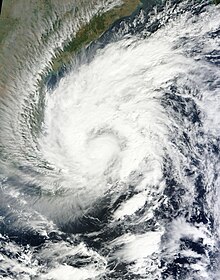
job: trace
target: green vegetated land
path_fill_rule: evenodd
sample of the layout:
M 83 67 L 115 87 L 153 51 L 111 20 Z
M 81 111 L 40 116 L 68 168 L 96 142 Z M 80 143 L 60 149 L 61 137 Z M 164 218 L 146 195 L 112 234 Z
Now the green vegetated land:
M 0 17 L 0 47 L 4 39 L 8 34 L 11 30 L 13 30 L 17 23 L 17 20 L 10 17 L 9 8 L 9 7 L 13 5 L 13 0 L 5 0 L 7 1 L 3 1 L 2 11 Z
M 62 52 L 58 54 L 52 61 L 52 71 L 56 72 L 64 65 L 68 64 L 75 53 L 81 49 L 81 48 L 86 46 L 93 41 L 99 38 L 101 34 L 105 32 L 115 21 L 123 17 L 128 16 L 140 5 L 140 0 L 124 0 L 124 3 L 120 6 L 112 9 L 103 14 L 99 14 L 93 17 L 90 22 L 82 27 L 77 33 L 73 40 L 65 45 Z
M 63 65 L 68 65 L 75 53 L 76 53 L 82 48 L 87 46 L 93 41 L 97 39 L 117 20 L 123 17 L 128 16 L 141 4 L 141 0 L 123 0 L 123 4 L 108 11 L 102 14 L 99 14 L 93 17 L 90 22 L 85 25 L 79 30 L 74 38 L 70 41 L 65 43 L 62 51 L 58 50 L 55 56 L 52 61 L 51 66 L 52 73 L 55 73 L 61 69 Z M 0 17 L 0 46 L 8 34 L 14 30 L 16 26 L 23 19 L 18 17 L 11 17 L 11 11 L 13 7 L 17 0 L 3 0 L 2 14 Z M 33 11 L 33 16 L 38 16 L 34 14 L 37 13 L 38 9 L 42 10 L 47 11 L 52 9 L 52 4 L 51 0 L 37 0 L 36 7 L 39 7 Z M 52 30 L 46 34 L 42 34 L 42 40 L 47 40 L 53 30 Z M 58 21 L 54 23 L 53 28 L 55 29 L 59 28 L 60 23 L 58 19 Z M 220 0 L 213 0 L 215 4 L 219 4 Z
M 64 47 L 62 51 L 58 50 L 56 54 L 51 63 L 51 67 L 52 73 L 55 73 L 61 69 L 63 65 L 67 65 L 71 60 L 75 53 L 77 53 L 81 48 L 86 46 L 93 41 L 99 38 L 99 36 L 103 33 L 117 20 L 123 17 L 128 16 L 140 5 L 141 1 L 139 0 L 123 0 L 123 4 L 112 9 L 102 14 L 98 14 L 92 18 L 90 22 L 80 28 L 75 37 L 71 41 L 64 43 Z M 22 10 L 17 12 L 16 17 L 13 13 L 17 3 L 17 0 L 4 0 L 3 2 L 2 13 L 0 17 L 0 48 L 9 33 L 16 29 L 16 25 L 23 24 Z M 33 18 L 33 19 L 37 18 L 40 11 L 41 15 L 49 15 L 51 10 L 53 7 L 51 0 L 37 0 L 34 5 L 34 11 L 31 7 L 29 11 Z M 53 29 L 49 29 L 45 34 L 42 34 L 42 40 L 46 42 L 49 38 L 53 31 L 59 29 L 63 17 L 53 23 Z M 63 18 L 65 18 L 70 12 L 67 11 Z
M 24 31 L 32 26 L 32 22 L 38 18 L 40 13 L 40 17 L 47 17 L 51 12 L 53 7 L 51 3 L 52 0 L 36 0 L 35 2 L 28 0 L 3 0 L 2 10 L 0 17 L 0 47 L 3 45 L 6 38 L 9 34 L 15 32 L 16 28 L 22 26 L 24 29 Z M 27 15 L 28 14 L 29 18 L 27 21 Z M 30 23 L 29 20 L 29 19 L 33 20 Z
M 10 31 L 15 27 L 18 22 L 16 19 L 6 18 L 0 18 L 0 46 L 1 44 L 6 36 L 7 36 Z

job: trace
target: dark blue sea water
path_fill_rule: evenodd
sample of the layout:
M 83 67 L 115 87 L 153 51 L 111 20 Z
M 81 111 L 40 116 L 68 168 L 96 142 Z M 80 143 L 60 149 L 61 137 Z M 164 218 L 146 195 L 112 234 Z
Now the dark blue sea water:
M 220 91 L 220 26 L 219 7 L 207 1 L 174 1 L 163 3 L 143 1 L 142 5 L 130 16 L 117 21 L 97 41 L 93 42 L 74 57 L 72 62 L 55 73 L 36 66 L 33 60 L 27 61 L 28 75 L 18 73 L 19 82 L 11 87 L 12 96 L 1 98 L 0 112 L 1 116 L 0 158 L 0 279 L 11 279 L 54 280 L 109 279 L 169 279 L 216 280 L 220 278 L 219 265 L 219 217 L 220 201 L 219 197 Z M 40 73 L 35 81 L 36 74 L 31 74 L 31 69 Z M 58 32 L 57 38 L 62 41 L 62 36 Z

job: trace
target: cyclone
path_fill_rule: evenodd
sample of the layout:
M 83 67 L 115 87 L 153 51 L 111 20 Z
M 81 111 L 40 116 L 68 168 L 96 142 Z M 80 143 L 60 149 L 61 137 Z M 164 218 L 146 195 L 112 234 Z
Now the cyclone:
M 219 264 L 220 216 L 219 162 L 220 128 L 219 118 L 220 96 L 220 27 L 219 6 L 209 2 L 175 1 L 160 3 L 149 3 L 145 1 L 129 16 L 119 19 L 95 40 L 72 56 L 68 66 L 52 72 L 51 65 L 59 46 L 61 55 L 64 50 L 63 43 L 76 33 L 81 23 L 77 16 L 88 23 L 97 12 L 104 12 L 118 5 L 120 1 L 94 1 L 90 6 L 77 10 L 76 17 L 63 21 L 62 29 L 51 34 L 47 42 L 39 40 L 31 49 L 30 54 L 22 65 L 18 54 L 13 58 L 2 59 L 5 64 L 14 76 L 8 76 L 0 102 L 0 184 L 0 241 L 0 277 L 7 279 L 65 280 L 108 279 L 180 279 L 216 280 L 220 277 Z M 37 32 L 42 34 L 53 19 L 53 15 Z M 30 43 L 33 38 L 30 33 Z

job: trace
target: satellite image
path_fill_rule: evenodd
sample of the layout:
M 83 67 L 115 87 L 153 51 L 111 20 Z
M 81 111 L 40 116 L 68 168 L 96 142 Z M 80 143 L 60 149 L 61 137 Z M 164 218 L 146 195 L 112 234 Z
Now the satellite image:
M 220 4 L 217 0 L 3 0 L 0 18 L 0 279 L 7 280 L 220 280 Z

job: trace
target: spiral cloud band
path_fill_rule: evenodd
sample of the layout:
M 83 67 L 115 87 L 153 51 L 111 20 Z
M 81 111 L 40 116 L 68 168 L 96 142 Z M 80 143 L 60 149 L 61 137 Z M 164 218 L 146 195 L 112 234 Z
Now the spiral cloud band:
M 58 74 L 55 82 L 44 77 L 45 69 L 59 43 L 52 40 L 45 53 L 41 55 L 41 66 L 37 62 L 37 54 L 27 61 L 26 66 L 14 79 L 15 86 L 8 86 L 9 94 L 1 97 L 1 208 L 1 237 L 3 246 L 1 263 L 4 271 L 10 271 L 9 279 L 215 279 L 219 279 L 218 258 L 220 226 L 219 210 L 220 206 L 219 191 L 219 115 L 220 98 L 219 94 L 220 74 L 219 64 L 220 26 L 219 7 L 208 2 L 200 3 L 183 2 L 164 4 L 158 9 L 140 9 L 134 14 L 117 22 L 95 42 L 74 57 L 69 68 Z M 56 34 L 61 43 L 76 30 L 65 22 L 62 35 Z M 86 15 L 92 16 L 100 6 L 94 6 Z

